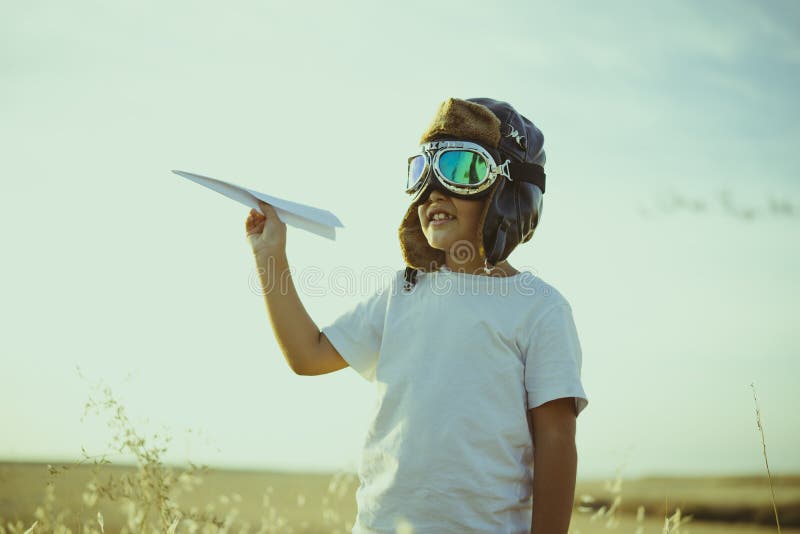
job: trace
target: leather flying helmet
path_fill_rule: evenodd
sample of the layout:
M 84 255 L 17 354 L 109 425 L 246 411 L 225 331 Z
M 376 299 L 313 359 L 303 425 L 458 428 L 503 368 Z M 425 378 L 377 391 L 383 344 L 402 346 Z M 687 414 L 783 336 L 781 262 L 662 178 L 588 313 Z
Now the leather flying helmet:
M 420 139 L 421 146 L 436 141 L 464 141 L 477 144 L 487 151 L 503 170 L 489 187 L 474 195 L 456 193 L 444 187 L 431 167 L 426 167 L 428 173 L 419 179 L 420 184 L 413 192 L 413 200 L 404 217 L 398 231 L 401 248 L 406 264 L 406 287 L 413 285 L 418 271 L 428 272 L 437 271 L 445 262 L 445 252 L 431 247 L 422 231 L 417 209 L 420 204 L 425 202 L 434 188 L 460 198 L 485 198 L 484 208 L 479 220 L 476 242 L 487 269 L 506 259 L 518 244 L 527 242 L 532 236 L 541 216 L 543 195 L 545 190 L 545 156 L 543 134 L 531 121 L 517 112 L 510 104 L 488 98 L 472 98 L 466 100 L 451 98 L 441 104 L 432 122 Z

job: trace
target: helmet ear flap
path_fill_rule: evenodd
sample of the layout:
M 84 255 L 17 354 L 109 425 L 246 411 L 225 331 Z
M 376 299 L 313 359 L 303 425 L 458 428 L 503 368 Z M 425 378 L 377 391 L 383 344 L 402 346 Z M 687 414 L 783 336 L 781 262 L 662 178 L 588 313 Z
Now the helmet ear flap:
M 519 243 L 527 242 L 532 236 L 539 219 L 539 213 L 542 202 L 542 194 L 540 189 L 534 185 L 526 182 L 516 181 L 510 182 L 505 179 L 500 179 L 496 189 L 490 197 L 486 209 L 486 214 L 483 226 L 483 241 L 485 248 L 492 252 L 486 256 L 488 263 L 495 265 L 505 260 Z
M 543 206 L 543 192 L 537 187 L 533 185 L 533 200 L 532 205 L 533 207 L 531 215 L 530 229 L 527 233 L 523 235 L 522 243 L 529 241 L 532 237 L 541 217 Z
M 486 257 L 489 264 L 494 265 L 500 262 L 499 258 L 501 257 L 506 246 L 507 236 L 507 232 L 509 225 L 509 221 L 501 215 L 499 218 L 499 224 L 498 224 L 494 242 L 491 252 Z

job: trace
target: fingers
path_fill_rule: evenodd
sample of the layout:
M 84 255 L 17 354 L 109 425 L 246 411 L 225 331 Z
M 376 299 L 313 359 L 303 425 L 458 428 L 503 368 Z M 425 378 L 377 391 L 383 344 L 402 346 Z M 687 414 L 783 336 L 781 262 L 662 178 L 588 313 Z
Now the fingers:
M 246 221 L 246 231 L 248 235 L 257 234 L 262 233 L 265 225 L 266 219 L 264 216 L 255 209 L 251 209 L 248 217 Z
M 247 239 L 252 247 L 254 252 L 258 254 L 270 254 L 285 250 L 286 234 L 286 226 L 279 216 L 277 211 L 273 206 L 262 201 L 258 200 L 258 207 L 251 209 L 246 222 Z
M 249 213 L 246 223 L 246 232 L 248 237 L 260 235 L 264 233 L 266 228 L 268 219 L 271 221 L 270 224 L 276 223 L 283 224 L 277 214 L 273 206 L 258 199 L 259 209 L 252 208 Z
M 249 221 L 246 225 L 246 231 L 249 233 L 262 233 L 265 226 L 265 220 L 263 219 L 260 221 Z

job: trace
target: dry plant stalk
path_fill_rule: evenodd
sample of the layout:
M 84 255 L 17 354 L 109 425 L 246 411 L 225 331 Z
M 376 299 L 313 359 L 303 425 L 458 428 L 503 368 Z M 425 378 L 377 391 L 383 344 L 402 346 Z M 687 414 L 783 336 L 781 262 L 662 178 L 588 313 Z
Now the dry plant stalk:
M 605 520 L 604 527 L 607 529 L 615 529 L 620 525 L 620 520 L 617 513 L 622 503 L 622 498 L 621 494 L 623 481 L 621 473 L 623 467 L 617 467 L 615 479 L 613 482 L 606 480 L 604 484 L 604 489 L 614 496 L 613 501 L 608 505 L 603 504 L 595 511 L 594 503 L 596 502 L 595 498 L 590 495 L 582 495 L 580 498 L 580 504 L 577 509 L 581 513 L 594 511 L 589 519 L 592 523 L 601 520 Z
M 672 516 L 665 516 L 665 522 L 662 530 L 662 534 L 681 534 L 681 526 L 691 521 L 693 516 L 682 516 L 680 508 L 677 508 Z
M 754 383 L 751 383 L 750 386 L 753 391 L 757 421 L 757 425 L 760 432 L 762 445 L 762 450 L 765 462 L 770 487 L 772 504 L 778 532 L 778 534 L 781 532 L 775 497 L 774 489 L 771 476 L 771 472 L 769 467 L 765 441 L 765 436 Z
M 178 497 L 191 491 L 201 483 L 210 468 L 189 463 L 187 469 L 165 466 L 162 457 L 171 438 L 167 435 L 146 436 L 135 428 L 124 407 L 112 394 L 110 388 L 98 385 L 99 396 L 91 396 L 85 406 L 84 417 L 91 413 L 108 415 L 108 426 L 113 432 L 111 446 L 116 454 L 132 456 L 135 460 L 134 471 L 117 474 L 111 472 L 101 473 L 101 468 L 111 463 L 106 454 L 91 456 L 82 448 L 82 459 L 69 465 L 48 465 L 49 479 L 44 489 L 44 498 L 35 510 L 32 524 L 28 527 L 20 520 L 11 523 L 0 516 L 0 534 L 37 534 L 42 531 L 57 534 L 103 534 L 109 525 L 98 506 L 113 504 L 123 513 L 123 523 L 117 527 L 120 534 L 226 534 L 234 531 L 261 534 L 289 534 L 309 531 L 311 524 L 306 518 L 296 524 L 270 501 L 275 488 L 268 486 L 263 497 L 264 512 L 256 522 L 240 517 L 238 508 L 243 499 L 240 494 L 220 495 L 203 507 L 191 506 L 189 511 L 178 506 Z M 338 472 L 333 475 L 323 496 L 321 513 L 325 531 L 334 534 L 351 531 L 353 525 L 350 519 L 342 516 L 337 504 L 349 495 L 359 478 L 353 473 Z M 87 482 L 82 493 L 82 506 L 79 513 L 56 502 L 56 480 L 75 465 L 93 465 L 91 481 Z M 309 507 L 305 493 L 295 496 L 298 510 Z M 308 510 L 309 518 L 316 510 Z

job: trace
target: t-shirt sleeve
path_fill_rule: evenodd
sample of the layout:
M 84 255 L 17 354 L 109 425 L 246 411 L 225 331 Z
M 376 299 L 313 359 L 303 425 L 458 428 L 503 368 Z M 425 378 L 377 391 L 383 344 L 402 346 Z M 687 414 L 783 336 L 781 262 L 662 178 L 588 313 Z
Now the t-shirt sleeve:
M 344 313 L 331 323 L 321 329 L 334 347 L 353 369 L 370 382 L 375 381 L 376 370 L 383 334 L 389 290 L 384 288 L 379 290 Z
M 524 354 L 525 362 L 525 385 L 528 396 L 528 409 L 534 408 L 555 399 L 569 397 L 575 397 L 577 415 L 588 405 L 588 399 L 581 384 L 581 375 L 582 353 L 571 309 L 568 303 L 556 305 L 546 312 L 535 324 L 530 333 Z

